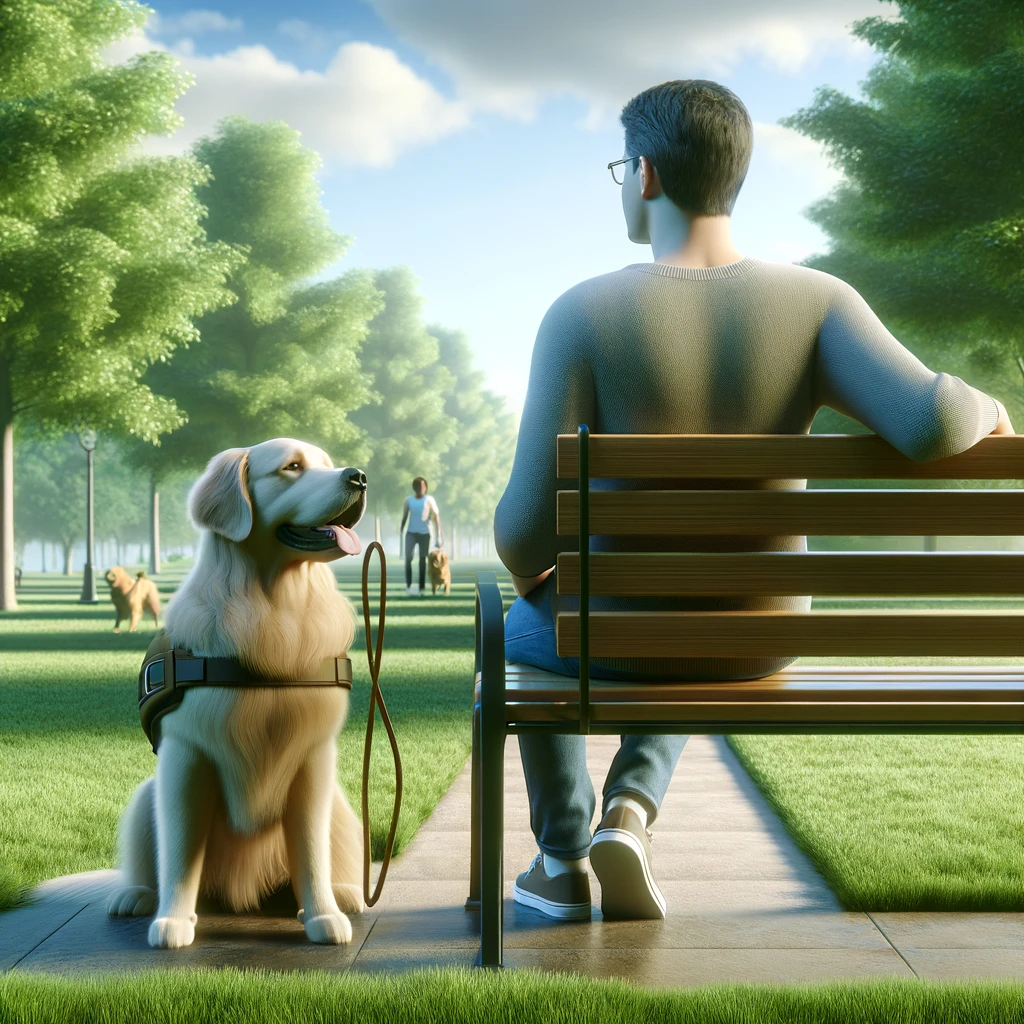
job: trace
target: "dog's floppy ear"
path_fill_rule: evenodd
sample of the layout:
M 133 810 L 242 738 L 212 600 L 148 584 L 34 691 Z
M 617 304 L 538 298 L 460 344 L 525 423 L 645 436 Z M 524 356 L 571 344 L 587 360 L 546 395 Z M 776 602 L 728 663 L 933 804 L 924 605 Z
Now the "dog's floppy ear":
M 204 474 L 193 487 L 189 495 L 189 514 L 196 527 L 210 530 L 236 542 L 244 540 L 251 531 L 253 522 L 252 507 L 247 484 L 248 449 L 234 448 L 223 452 L 211 459 Z

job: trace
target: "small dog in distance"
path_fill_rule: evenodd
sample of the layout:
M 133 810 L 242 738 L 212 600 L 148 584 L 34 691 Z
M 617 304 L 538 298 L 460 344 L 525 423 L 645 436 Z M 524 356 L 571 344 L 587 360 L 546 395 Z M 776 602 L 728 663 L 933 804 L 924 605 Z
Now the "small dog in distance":
M 115 608 L 116 619 L 114 633 L 120 632 L 121 619 L 130 618 L 129 632 L 135 632 L 144 610 L 148 610 L 154 620 L 154 624 L 158 628 L 161 608 L 157 585 L 141 571 L 133 579 L 123 567 L 118 566 L 109 570 L 104 576 L 110 587 L 110 596 Z

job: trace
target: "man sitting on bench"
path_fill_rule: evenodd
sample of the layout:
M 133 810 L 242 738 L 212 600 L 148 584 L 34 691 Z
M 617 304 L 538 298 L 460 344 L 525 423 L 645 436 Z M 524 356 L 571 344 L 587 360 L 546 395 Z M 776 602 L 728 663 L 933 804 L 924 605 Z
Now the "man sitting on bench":
M 1002 404 L 953 375 L 932 372 L 888 332 L 858 293 L 843 281 L 812 269 L 740 256 L 730 237 L 730 215 L 749 164 L 753 128 L 746 108 L 731 91 L 711 81 L 670 81 L 633 97 L 623 109 L 624 157 L 609 166 L 618 185 L 630 241 L 651 245 L 655 262 L 635 264 L 576 285 L 552 303 L 538 330 L 511 478 L 495 514 L 495 547 L 520 593 L 506 617 L 506 660 L 575 677 L 579 661 L 556 656 L 555 614 L 578 607 L 578 598 L 558 598 L 553 570 L 558 551 L 575 547 L 575 539 L 556 537 L 555 437 L 587 423 L 593 433 L 808 433 L 817 410 L 824 404 L 865 424 L 912 460 L 927 461 L 957 454 L 990 433 L 1014 433 Z M 651 870 L 649 833 L 687 737 L 625 735 L 603 786 L 602 820 L 590 836 L 596 797 L 587 771 L 584 736 L 534 733 L 519 736 L 534 833 L 541 852 L 514 885 L 515 900 L 557 918 L 588 918 L 591 910 L 587 857 L 602 884 L 602 909 L 606 917 L 660 918 L 667 907 Z M 780 671 L 795 658 L 593 659 L 590 676 L 601 679 L 735 680 L 756 678 Z M 674 537 L 634 539 L 602 536 L 591 539 L 592 551 L 806 551 L 806 537 Z M 591 610 L 810 610 L 810 597 L 596 598 Z M 747 481 L 666 481 L 664 488 L 752 486 Z M 594 480 L 593 488 L 631 487 L 632 480 Z M 753 487 L 796 486 L 764 480 Z

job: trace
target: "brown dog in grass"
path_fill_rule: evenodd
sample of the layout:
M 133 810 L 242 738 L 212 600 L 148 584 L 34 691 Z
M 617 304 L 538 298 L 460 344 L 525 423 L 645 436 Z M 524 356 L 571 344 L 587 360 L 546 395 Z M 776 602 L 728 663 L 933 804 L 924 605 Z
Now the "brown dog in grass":
M 122 619 L 130 619 L 129 632 L 135 632 L 144 610 L 148 610 L 158 628 L 161 608 L 158 591 L 155 583 L 146 577 L 145 572 L 139 572 L 133 579 L 123 567 L 117 566 L 110 570 L 104 575 L 110 587 L 110 597 L 115 607 L 116 619 L 114 632 L 119 633 Z
M 446 595 L 450 595 L 451 575 L 448 557 L 445 551 L 438 547 L 430 551 L 428 557 L 428 569 L 432 590 L 432 594 L 436 594 L 438 587 L 443 585 Z

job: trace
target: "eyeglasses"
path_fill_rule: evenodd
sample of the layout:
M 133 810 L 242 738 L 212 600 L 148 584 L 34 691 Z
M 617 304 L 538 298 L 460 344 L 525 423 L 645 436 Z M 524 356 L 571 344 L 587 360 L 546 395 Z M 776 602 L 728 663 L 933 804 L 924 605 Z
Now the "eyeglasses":
M 628 157 L 616 161 L 610 162 L 607 166 L 611 174 L 613 179 L 617 185 L 623 185 L 625 171 L 623 165 L 633 162 L 632 172 L 635 173 L 639 163 L 639 157 Z

